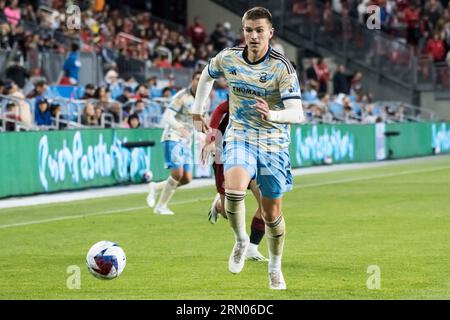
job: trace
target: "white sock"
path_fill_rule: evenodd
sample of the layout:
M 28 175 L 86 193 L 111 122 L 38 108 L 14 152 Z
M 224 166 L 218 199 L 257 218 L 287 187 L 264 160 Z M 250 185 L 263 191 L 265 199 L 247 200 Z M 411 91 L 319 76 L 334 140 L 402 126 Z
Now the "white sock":
M 225 209 L 230 225 L 234 232 L 236 241 L 239 242 L 247 242 L 249 238 L 246 232 L 245 221 L 245 191 L 225 190 Z
M 176 189 L 179 183 L 179 182 L 174 179 L 170 176 L 169 177 L 164 184 L 162 190 L 159 200 L 156 206 L 157 207 L 167 207 L 167 205 L 175 192 Z
M 274 255 L 269 252 L 269 262 L 268 266 L 269 272 L 272 272 L 281 270 L 281 262 L 282 256 L 280 255 Z

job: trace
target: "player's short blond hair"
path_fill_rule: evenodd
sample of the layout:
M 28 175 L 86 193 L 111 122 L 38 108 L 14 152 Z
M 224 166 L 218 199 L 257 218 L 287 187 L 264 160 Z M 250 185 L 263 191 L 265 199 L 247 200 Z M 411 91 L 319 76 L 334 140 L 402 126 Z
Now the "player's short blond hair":
M 245 12 L 242 18 L 242 25 L 244 25 L 244 21 L 247 20 L 267 19 L 267 20 L 271 26 L 272 24 L 272 15 L 269 10 L 263 7 L 253 7 Z

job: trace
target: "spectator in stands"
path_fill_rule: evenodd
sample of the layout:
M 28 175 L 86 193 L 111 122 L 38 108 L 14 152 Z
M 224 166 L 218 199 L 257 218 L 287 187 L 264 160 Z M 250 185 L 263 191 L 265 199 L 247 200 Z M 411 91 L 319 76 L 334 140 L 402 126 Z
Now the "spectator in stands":
M 362 92 L 363 88 L 362 80 L 363 76 L 362 72 L 358 71 L 359 72 L 356 72 L 352 78 L 351 83 L 351 87 L 350 94 L 354 96 L 356 96 Z
M 210 37 L 211 41 L 213 44 L 216 51 L 216 52 L 220 52 L 222 50 L 227 47 L 228 39 L 226 36 L 223 24 L 221 23 L 216 23 L 216 28 Z
M 145 125 L 147 123 L 146 118 L 147 118 L 147 114 L 144 101 L 142 100 L 138 100 L 135 102 L 134 113 L 139 116 L 139 121 L 140 123 Z
M 52 124 L 51 113 L 47 99 L 41 99 L 38 104 L 36 109 L 35 110 L 35 124 L 39 126 L 51 126 Z
M 26 98 L 29 99 L 31 99 L 39 97 L 44 96 L 48 88 L 47 82 L 44 80 L 40 80 L 35 83 L 34 88 L 31 92 L 29 92 Z
M 226 47 L 233 47 L 235 46 L 237 37 L 231 27 L 231 23 L 230 22 L 226 22 L 223 24 L 224 30 L 224 34 L 227 40 L 227 44 Z
M 30 108 L 27 102 L 26 102 L 24 94 L 20 91 L 17 85 L 11 80 L 5 81 L 4 91 L 6 95 L 14 100 L 14 103 L 18 105 L 19 111 L 20 120 L 26 125 L 32 125 L 32 116 Z
M 30 76 L 29 72 L 21 65 L 21 59 L 20 54 L 19 54 L 14 57 L 12 65 L 10 66 L 6 69 L 6 77 L 12 80 L 17 84 L 19 88 L 23 89 L 27 80 L 31 77 Z
M 313 80 L 317 82 L 318 82 L 318 77 L 316 73 L 315 69 L 317 62 L 316 63 L 316 58 L 312 58 L 310 61 L 310 65 L 306 70 L 306 80 Z
M 184 67 L 182 63 L 182 60 L 180 55 L 177 55 L 174 59 L 172 63 L 172 67 L 176 69 L 183 69 Z
M 62 108 L 61 104 L 55 102 L 50 104 L 50 111 L 52 119 L 53 120 L 56 122 L 54 123 L 58 128 L 59 129 L 63 129 L 67 127 L 67 123 L 62 122 L 67 120 L 65 116 L 62 113 Z
M 374 106 L 371 104 L 367 104 L 369 105 L 366 105 L 364 114 L 365 114 L 362 120 L 362 123 L 367 124 L 372 124 L 380 121 L 379 120 L 374 114 L 374 109 L 373 111 Z
M 448 52 L 450 52 L 450 17 L 449 17 L 446 23 L 442 32 L 442 38 L 443 38 L 447 53 Z M 449 2 L 449 16 L 450 14 L 450 0 Z
M 149 99 L 150 99 L 150 93 L 148 87 L 145 83 L 142 83 L 138 85 L 135 92 L 135 96 L 134 98 L 138 100 Z
M 433 58 L 434 62 L 439 62 L 444 61 L 445 57 L 445 47 L 444 42 L 440 37 L 439 33 L 436 30 L 433 35 L 433 38 L 429 39 L 427 43 L 425 52 Z
M 169 60 L 168 55 L 165 53 L 161 53 L 155 60 L 153 65 L 158 68 L 171 68 L 172 66 L 172 65 Z
M 103 106 L 101 103 L 97 103 L 94 107 L 94 108 L 95 119 L 97 119 L 97 125 L 102 126 L 103 126 L 104 116 L 103 118 L 104 110 Z
M 115 99 L 115 100 L 120 102 L 120 103 L 124 104 L 130 101 L 133 97 L 133 90 L 129 87 L 125 87 L 122 94 Z
M 417 46 L 420 38 L 420 15 L 421 13 L 415 1 L 410 1 L 408 7 L 404 10 L 403 15 L 403 19 L 407 26 L 407 42 L 415 47 Z
M 79 45 L 76 43 L 72 43 L 71 47 L 71 51 L 64 63 L 63 68 L 64 71 L 69 80 L 71 85 L 77 85 L 79 81 L 79 71 L 81 66 L 81 62 L 79 56 Z
M 185 57 L 182 61 L 183 66 L 186 68 L 195 68 L 196 64 L 195 54 L 195 50 L 193 47 L 192 50 L 190 50 L 186 55 L 186 59 Z
M 330 75 L 328 67 L 324 59 L 325 58 L 319 58 L 316 65 L 315 66 L 315 72 L 318 78 L 319 86 L 319 94 L 327 93 L 328 91 L 328 82 L 330 79 Z
M 428 0 L 425 5 L 424 10 L 424 14 L 428 16 L 431 23 L 435 26 L 437 25 L 438 20 L 442 17 L 443 13 L 443 7 L 441 3 L 436 0 Z
M 109 109 L 108 108 L 105 112 L 112 117 L 114 123 L 119 124 L 121 121 L 121 107 L 120 103 L 116 102 L 112 102 L 114 103 L 111 103 Z
M 136 80 L 133 76 L 127 76 L 129 77 L 125 78 L 125 82 L 123 84 L 124 87 L 129 87 L 133 89 L 131 90 L 135 90 L 139 83 Z
M 0 49 L 7 50 L 11 50 L 12 47 L 14 42 L 14 38 L 11 34 L 11 27 L 6 23 L 2 23 L 0 26 Z
M 96 126 L 98 123 L 98 119 L 96 118 L 94 106 L 91 102 L 87 102 L 84 107 L 83 110 L 83 112 L 81 118 L 81 124 L 87 126 Z
M 171 88 L 167 87 L 165 87 L 164 89 L 163 87 L 162 93 L 162 97 L 165 98 L 171 98 L 173 95 Z
M 18 5 L 18 0 L 11 0 L 10 5 L 6 7 L 5 8 L 3 12 L 5 16 L 8 23 L 15 27 L 16 26 L 20 23 L 21 17 L 21 10 Z
M 194 24 L 189 27 L 188 34 L 191 39 L 192 45 L 196 48 L 200 47 L 199 46 L 204 44 L 206 39 L 206 34 L 205 27 L 200 23 L 200 19 L 197 15 L 194 19 Z
M 405 113 L 405 108 L 403 104 L 401 104 L 397 109 L 395 112 L 393 119 L 393 120 L 397 122 L 401 122 L 405 121 L 405 116 L 404 111 Z
M 95 85 L 90 83 L 85 86 L 85 91 L 83 96 L 82 99 L 96 99 L 96 89 Z
M 334 75 L 333 78 L 333 89 L 334 87 L 333 93 L 336 95 L 340 94 L 338 93 L 343 93 L 347 95 L 350 94 L 351 80 L 351 76 L 350 75 L 346 73 L 346 69 L 344 64 L 339 64 L 338 69 Z
M 128 118 L 127 123 L 129 128 L 132 129 L 139 128 L 140 126 L 141 125 L 139 116 L 137 114 L 133 113 Z
M 14 102 L 10 101 L 9 101 L 6 106 L 6 112 L 5 117 L 8 119 L 15 121 L 21 121 L 21 119 L 19 113 L 19 107 Z M 5 127 L 6 131 L 15 131 L 16 127 L 15 123 L 13 122 L 5 121 Z
M 155 98 L 157 97 L 161 97 L 162 95 L 162 91 L 158 86 L 158 81 L 156 76 L 151 76 L 153 77 L 148 78 L 146 82 L 150 92 L 150 96 Z

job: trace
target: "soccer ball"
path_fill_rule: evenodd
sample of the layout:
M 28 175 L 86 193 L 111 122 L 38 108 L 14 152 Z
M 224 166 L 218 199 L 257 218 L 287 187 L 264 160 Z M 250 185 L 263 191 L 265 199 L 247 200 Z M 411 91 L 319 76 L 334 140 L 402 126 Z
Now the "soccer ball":
M 143 181 L 148 182 L 150 182 L 152 180 L 153 176 L 153 172 L 150 170 L 145 172 L 144 171 L 143 177 Z
M 126 256 L 122 248 L 117 244 L 110 241 L 100 241 L 92 246 L 88 252 L 86 258 L 86 262 L 89 272 L 96 277 L 100 279 L 108 279 L 108 280 L 116 278 L 122 273 L 125 267 L 126 263 Z

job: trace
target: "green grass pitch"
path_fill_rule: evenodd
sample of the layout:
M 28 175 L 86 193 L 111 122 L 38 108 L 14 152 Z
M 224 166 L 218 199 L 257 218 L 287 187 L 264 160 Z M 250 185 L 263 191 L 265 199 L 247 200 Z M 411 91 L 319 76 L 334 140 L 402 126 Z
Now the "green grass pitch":
M 222 219 L 214 226 L 207 222 L 207 211 L 215 194 L 214 187 L 178 190 L 171 207 L 177 214 L 173 216 L 158 216 L 146 207 L 144 194 L 0 210 L 0 299 L 293 299 L 450 299 L 450 157 L 439 157 L 431 160 L 363 169 L 300 176 L 295 178 L 293 191 L 285 194 L 283 211 L 286 219 L 287 231 L 283 268 L 288 288 L 285 292 L 274 292 L 268 289 L 267 263 L 247 261 L 242 274 L 234 275 L 227 270 L 228 257 L 233 245 L 233 236 L 227 222 Z M 91 245 L 100 240 L 109 240 L 119 243 L 127 254 L 127 266 L 119 278 L 109 281 L 99 280 L 90 275 L 85 266 L 85 256 Z M 71 264 L 81 267 L 81 289 L 68 289 L 66 283 L 69 276 L 67 269 Z M 370 265 L 379 266 L 381 274 L 381 289 L 369 290 L 366 282 L 371 275 L 366 271 Z M 247 229 L 255 207 L 253 197 L 247 193 Z M 264 238 L 260 250 L 267 255 L 267 246 Z

